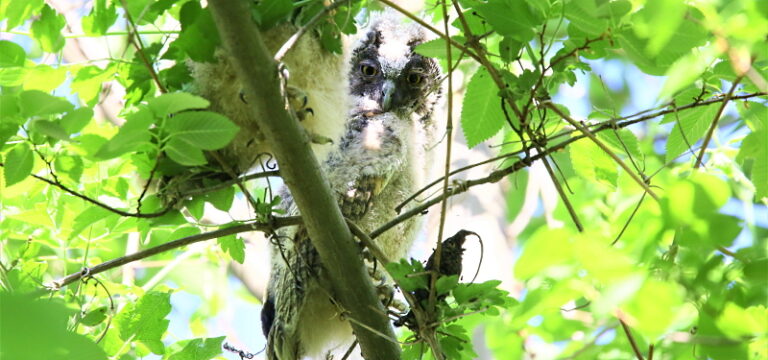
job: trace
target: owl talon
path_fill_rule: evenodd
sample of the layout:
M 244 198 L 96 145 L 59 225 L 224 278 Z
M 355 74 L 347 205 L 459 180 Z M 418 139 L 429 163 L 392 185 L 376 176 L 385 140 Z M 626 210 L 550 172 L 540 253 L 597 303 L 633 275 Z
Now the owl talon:
M 307 113 L 314 115 L 313 109 L 307 107 L 308 103 L 308 95 L 304 91 L 299 88 L 292 86 L 287 86 L 286 96 L 287 96 L 289 105 L 296 115 L 300 122 L 306 118 Z

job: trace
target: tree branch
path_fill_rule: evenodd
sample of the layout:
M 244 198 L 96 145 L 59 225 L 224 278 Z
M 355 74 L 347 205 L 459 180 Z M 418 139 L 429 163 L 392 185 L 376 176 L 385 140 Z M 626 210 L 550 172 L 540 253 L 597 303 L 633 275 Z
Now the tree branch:
M 619 319 L 621 325 L 629 341 L 635 355 L 638 360 L 645 360 L 632 334 L 630 329 L 626 323 L 623 320 Z
M 720 106 L 702 143 L 701 149 L 695 163 L 694 168 L 699 168 L 702 163 L 704 154 L 705 154 L 707 147 L 722 114 L 729 101 L 733 95 L 734 91 L 740 82 L 743 78 L 743 75 L 736 78 L 731 87 L 729 91 L 725 96 Z
M 273 230 L 282 227 L 301 224 L 301 218 L 297 216 L 291 217 L 283 217 L 275 218 L 269 223 L 251 223 L 238 225 L 205 233 L 190 236 L 172 241 L 144 250 L 128 255 L 104 262 L 93 267 L 87 268 L 59 279 L 52 282 L 50 288 L 57 290 L 82 278 L 87 277 L 136 261 L 167 251 L 198 242 L 218 238 L 225 236 L 254 230 L 261 231 Z
M 385 338 L 395 338 L 382 304 L 378 300 L 364 267 L 359 251 L 344 220 L 326 179 L 322 176 L 319 164 L 311 152 L 307 135 L 285 107 L 285 100 L 281 93 L 282 85 L 277 64 L 265 46 L 249 15 L 248 3 L 243 0 L 211 0 L 209 4 L 223 43 L 233 57 L 236 74 L 242 79 L 248 79 L 244 82 L 246 96 L 255 101 L 250 105 L 263 111 L 265 116 L 253 116 L 271 146 L 280 166 L 281 174 L 303 216 L 310 238 L 332 280 L 334 295 L 346 311 L 365 358 L 390 360 L 399 358 L 400 347 Z

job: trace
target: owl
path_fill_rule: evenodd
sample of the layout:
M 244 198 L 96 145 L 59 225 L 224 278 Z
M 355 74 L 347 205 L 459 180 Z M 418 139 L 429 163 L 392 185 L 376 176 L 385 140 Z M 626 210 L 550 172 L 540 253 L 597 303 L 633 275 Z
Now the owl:
M 349 106 L 348 102 L 348 84 L 341 80 L 347 72 L 347 62 L 343 55 L 331 53 L 323 47 L 319 38 L 316 34 L 309 33 L 301 37 L 282 60 L 287 75 L 288 95 L 291 99 L 292 110 L 296 112 L 304 127 L 315 139 L 335 139 L 342 135 Z M 232 56 L 223 49 L 217 49 L 215 53 L 216 61 L 212 63 L 188 62 L 194 82 L 192 91 L 210 100 L 212 110 L 225 115 L 240 127 L 240 131 L 227 147 L 218 151 L 220 158 L 238 175 L 245 173 L 258 165 L 259 155 L 271 151 L 255 119 L 263 114 L 253 114 L 252 106 L 243 95 L 243 84 L 234 70 Z M 263 30 L 261 35 L 268 50 L 274 54 L 293 35 L 298 31 L 298 27 L 287 21 L 268 30 Z M 318 141 L 313 144 L 313 151 L 319 159 L 324 159 L 331 149 L 330 142 Z M 208 161 L 215 165 L 217 161 Z
M 365 232 L 371 232 L 396 215 L 395 207 L 422 186 L 429 175 L 436 125 L 431 116 L 440 95 L 440 70 L 435 60 L 414 53 L 414 47 L 426 40 L 426 31 L 414 24 L 407 24 L 396 14 L 389 12 L 374 16 L 350 54 L 349 87 L 349 109 L 343 134 L 337 139 L 322 166 L 344 216 L 353 221 Z M 351 328 L 333 301 L 332 284 L 305 230 L 299 226 L 282 230 L 276 237 L 272 257 L 272 270 L 262 313 L 262 327 L 267 339 L 267 358 L 273 360 L 293 360 L 305 357 L 323 358 L 332 352 L 345 350 L 353 341 Z M 374 240 L 389 259 L 398 259 L 404 256 L 414 240 L 418 227 L 417 220 L 413 219 L 402 223 Z M 289 214 L 299 214 L 286 190 L 283 205 Z

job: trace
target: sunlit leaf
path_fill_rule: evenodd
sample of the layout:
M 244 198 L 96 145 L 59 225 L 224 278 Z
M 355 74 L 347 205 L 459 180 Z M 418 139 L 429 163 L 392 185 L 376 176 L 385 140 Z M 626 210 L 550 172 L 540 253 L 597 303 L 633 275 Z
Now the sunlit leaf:
M 180 92 L 174 93 L 164 94 L 148 101 L 148 105 L 156 117 L 163 118 L 167 116 L 184 110 L 197 109 L 203 109 L 209 107 L 209 101 L 198 96 L 187 93 Z
M 31 173 L 34 162 L 34 155 L 30 147 L 25 142 L 14 147 L 6 156 L 4 169 L 3 167 L 6 186 L 10 186 L 23 180 Z
M 61 35 L 61 31 L 66 24 L 64 17 L 46 4 L 42 9 L 40 17 L 32 23 L 31 28 L 33 36 L 38 42 L 44 51 L 49 52 L 57 52 L 64 47 L 65 41 L 64 37 Z
M 498 89 L 486 70 L 481 69 L 474 74 L 467 88 L 467 92 L 464 99 L 461 116 L 461 123 L 464 135 L 469 147 L 473 147 L 494 135 L 503 127 L 505 122 L 504 115 L 501 105 L 501 99 L 498 95 Z

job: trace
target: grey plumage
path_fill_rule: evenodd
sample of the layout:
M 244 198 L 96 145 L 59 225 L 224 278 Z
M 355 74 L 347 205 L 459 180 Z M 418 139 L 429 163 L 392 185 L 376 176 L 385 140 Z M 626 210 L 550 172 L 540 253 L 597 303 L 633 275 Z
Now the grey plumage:
M 351 52 L 349 79 L 350 107 L 344 133 L 337 141 L 322 166 L 344 215 L 355 222 L 363 231 L 371 232 L 396 215 L 394 208 L 423 184 L 431 164 L 429 151 L 435 144 L 435 123 L 431 117 L 434 106 L 439 96 L 439 69 L 435 61 L 413 53 L 413 47 L 426 40 L 424 30 L 415 25 L 402 23 L 401 18 L 388 12 L 373 19 Z M 331 283 L 305 230 L 299 226 L 279 231 L 273 251 L 273 268 L 262 315 L 263 329 L 268 339 L 267 352 L 268 359 L 293 360 L 308 356 L 320 356 L 337 348 L 345 349 L 352 341 L 351 329 L 332 302 L 333 295 Z M 412 219 L 398 225 L 374 240 L 389 259 L 398 259 L 404 256 L 411 245 L 418 227 L 417 220 Z M 286 190 L 283 206 L 290 215 L 299 213 Z

